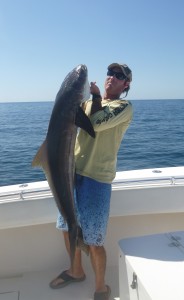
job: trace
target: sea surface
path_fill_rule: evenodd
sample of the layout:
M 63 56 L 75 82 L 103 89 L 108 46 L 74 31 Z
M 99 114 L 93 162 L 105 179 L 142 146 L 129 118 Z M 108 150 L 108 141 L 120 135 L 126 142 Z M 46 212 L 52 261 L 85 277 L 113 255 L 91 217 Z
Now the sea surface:
M 118 155 L 117 171 L 133 170 L 140 169 L 169 167 L 184 166 L 184 100 L 133 100 L 134 115 L 133 120 L 123 139 Z M 31 163 L 33 158 L 44 139 L 46 134 L 50 117 L 54 102 L 17 102 L 15 103 L 0 103 L 0 186 L 26 183 L 45 180 L 45 176 L 42 170 L 38 168 L 32 168 Z

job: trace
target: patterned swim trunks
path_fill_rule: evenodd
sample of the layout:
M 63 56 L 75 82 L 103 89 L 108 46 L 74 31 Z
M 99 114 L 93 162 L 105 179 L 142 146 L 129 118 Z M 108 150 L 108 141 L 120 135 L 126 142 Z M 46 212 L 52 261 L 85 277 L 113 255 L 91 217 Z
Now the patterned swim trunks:
M 83 234 L 84 242 L 89 245 L 101 246 L 104 244 L 109 216 L 110 205 L 111 191 L 111 184 L 99 182 L 88 177 L 86 177 L 76 174 L 75 183 L 75 189 L 74 193 L 77 216 L 80 227 L 81 226 Z M 59 212 L 56 228 L 64 230 L 62 231 L 67 231 L 68 229 L 67 225 L 61 214 Z

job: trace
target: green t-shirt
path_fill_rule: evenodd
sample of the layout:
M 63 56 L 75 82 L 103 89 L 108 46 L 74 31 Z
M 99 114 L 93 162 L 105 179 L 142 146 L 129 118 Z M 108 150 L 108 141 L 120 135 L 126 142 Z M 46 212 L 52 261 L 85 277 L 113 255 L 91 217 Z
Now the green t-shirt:
M 92 138 L 88 133 L 81 129 L 80 130 L 76 140 L 75 151 L 76 173 L 81 175 L 86 176 L 101 182 L 108 183 L 112 182 L 116 174 L 117 153 L 119 149 L 122 139 L 128 127 L 131 122 L 133 112 L 131 102 L 124 100 L 114 100 L 112 101 L 102 100 L 102 105 L 103 109 L 97 112 L 90 116 L 92 101 L 90 100 L 86 102 L 85 112 L 90 119 L 96 133 L 96 137 Z

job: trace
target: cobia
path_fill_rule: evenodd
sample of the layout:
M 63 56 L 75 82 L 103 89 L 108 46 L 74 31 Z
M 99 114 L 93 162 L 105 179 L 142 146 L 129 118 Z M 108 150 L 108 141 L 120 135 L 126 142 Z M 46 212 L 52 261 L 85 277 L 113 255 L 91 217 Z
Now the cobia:
M 87 252 L 89 247 L 83 243 L 82 235 L 82 231 L 78 224 L 76 217 L 74 203 L 74 173 L 75 167 L 74 154 L 74 150 L 77 131 L 77 126 L 85 130 L 93 137 L 95 137 L 95 133 L 90 121 L 81 108 L 81 103 L 89 98 L 89 85 L 87 75 L 87 67 L 84 65 L 79 65 L 70 72 L 65 78 L 57 95 L 51 116 L 45 141 L 43 143 L 37 153 L 32 163 L 32 166 L 38 166 L 42 167 L 44 171 L 58 208 L 68 224 L 68 229 L 70 245 L 70 248 L 72 263 L 77 245 Z

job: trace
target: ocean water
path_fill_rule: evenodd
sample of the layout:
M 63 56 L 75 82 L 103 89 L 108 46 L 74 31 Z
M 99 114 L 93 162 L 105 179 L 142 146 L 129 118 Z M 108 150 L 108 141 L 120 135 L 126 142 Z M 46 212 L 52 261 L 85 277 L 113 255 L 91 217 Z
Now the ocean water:
M 184 100 L 133 100 L 134 115 L 133 120 L 122 141 L 118 156 L 117 170 L 120 171 L 153 168 L 184 166 Z M 15 103 L 0 103 L 0 186 L 25 183 L 37 181 L 45 180 L 45 176 L 42 170 L 38 168 L 32 168 L 31 163 L 33 158 L 44 139 L 46 134 L 51 113 L 54 102 L 19 102 Z

